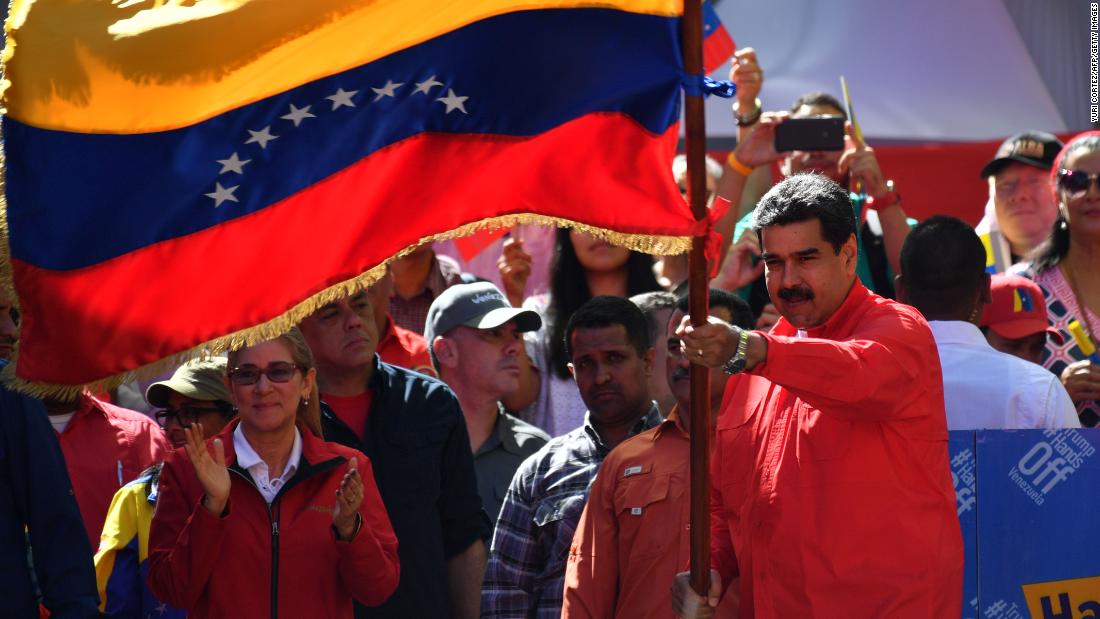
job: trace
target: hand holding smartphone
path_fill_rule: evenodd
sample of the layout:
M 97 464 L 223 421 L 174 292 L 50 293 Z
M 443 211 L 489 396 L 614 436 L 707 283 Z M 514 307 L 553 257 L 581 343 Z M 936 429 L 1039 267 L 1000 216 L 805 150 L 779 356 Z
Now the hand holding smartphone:
M 774 145 L 776 152 L 803 151 L 843 151 L 845 146 L 844 137 L 845 137 L 844 118 L 840 116 L 818 116 L 820 117 L 790 118 L 775 127 Z

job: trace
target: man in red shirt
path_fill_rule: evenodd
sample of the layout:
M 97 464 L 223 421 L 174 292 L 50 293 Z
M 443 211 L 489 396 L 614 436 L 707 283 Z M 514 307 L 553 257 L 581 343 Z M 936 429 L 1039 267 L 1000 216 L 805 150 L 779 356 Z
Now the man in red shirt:
M 393 281 L 391 272 L 387 269 L 386 274 L 368 288 L 368 294 L 374 314 L 374 321 L 380 338 L 377 348 L 377 353 L 384 362 L 416 371 L 437 378 L 437 374 L 432 365 L 425 338 L 419 333 L 398 326 L 389 313 L 389 304 L 393 291 Z
M 151 465 L 162 461 L 171 449 L 163 431 L 151 417 L 101 401 L 85 389 L 75 402 L 48 400 L 44 402 L 52 425 L 57 433 L 73 489 L 92 549 L 97 549 L 108 509 L 115 493 Z
M 874 295 L 856 278 L 856 224 L 847 192 L 820 175 L 795 175 L 778 184 L 759 201 L 753 223 L 760 236 L 769 294 L 782 316 L 769 333 L 745 331 L 712 318 L 708 324 L 693 329 L 685 318 L 679 329 L 685 353 L 695 362 L 740 375 L 719 417 L 713 454 L 711 502 L 712 568 L 709 595 L 701 597 L 689 588 L 685 572 L 674 580 L 673 607 L 683 617 L 710 617 L 722 594 L 722 584 L 740 576 L 740 617 L 951 617 L 961 613 L 963 549 L 949 467 L 943 390 L 936 346 L 927 323 L 915 309 Z

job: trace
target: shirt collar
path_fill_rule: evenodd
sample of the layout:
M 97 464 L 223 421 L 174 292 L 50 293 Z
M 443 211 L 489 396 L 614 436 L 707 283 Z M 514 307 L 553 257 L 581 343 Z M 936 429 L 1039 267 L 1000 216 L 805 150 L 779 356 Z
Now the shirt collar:
M 84 389 L 81 393 L 76 407 L 74 411 L 74 418 L 84 416 L 93 413 L 97 413 L 106 417 L 106 412 L 101 401 L 96 398 L 89 390 Z
M 628 438 L 632 437 L 658 425 L 662 422 L 662 417 L 655 401 L 651 403 L 649 411 L 638 420 L 631 428 L 628 434 Z M 600 448 L 606 450 L 610 450 L 595 428 L 590 419 L 590 412 L 586 412 L 584 425 L 583 427 L 585 432 L 589 437 Z
M 972 323 L 965 321 L 945 321 L 933 320 L 928 323 L 937 344 L 945 344 L 988 345 L 987 341 L 979 328 Z
M 493 430 L 482 445 L 476 450 L 475 457 L 491 451 L 495 449 L 499 446 L 512 453 L 519 453 L 511 447 L 515 446 L 514 439 L 510 440 L 510 424 L 505 423 L 504 409 L 498 400 L 497 404 L 498 410 L 498 415 L 495 421 Z
M 254 467 L 262 465 L 266 469 L 267 465 L 252 447 L 243 433 L 242 427 L 240 423 L 233 431 L 233 446 L 237 465 L 244 469 L 251 471 Z M 289 479 L 297 471 L 302 452 L 302 437 L 296 426 L 291 452 L 284 471 L 277 475 L 268 470 L 268 477 L 272 479 L 279 478 Z
M 515 436 L 515 429 L 513 421 L 507 414 L 502 404 L 498 400 L 498 409 L 499 413 L 496 421 L 495 428 L 496 441 L 504 450 L 517 455 L 523 455 L 517 442 Z
M 842 329 L 850 320 L 858 308 L 870 297 L 870 293 L 857 277 L 854 281 L 843 303 L 821 326 L 806 329 L 807 336 L 814 338 L 833 339 L 833 335 Z
M 670 431 L 674 428 L 678 430 L 683 436 L 688 436 L 679 412 L 678 404 L 673 406 L 668 415 L 660 424 L 657 433 L 658 435 Z
M 380 335 L 379 341 L 376 349 L 381 349 L 392 339 L 397 338 L 395 321 L 392 318 L 388 312 L 386 315 L 386 325 Z
M 525 456 L 515 438 L 515 427 L 514 418 L 508 415 L 502 404 L 497 401 L 498 415 L 495 422 L 493 431 L 486 440 L 479 448 L 475 456 L 500 448 L 510 453 L 521 456 Z

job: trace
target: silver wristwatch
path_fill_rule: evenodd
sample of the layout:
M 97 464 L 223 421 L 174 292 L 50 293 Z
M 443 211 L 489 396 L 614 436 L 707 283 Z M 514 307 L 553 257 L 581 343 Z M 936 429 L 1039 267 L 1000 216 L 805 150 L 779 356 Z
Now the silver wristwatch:
M 723 369 L 726 374 L 732 375 L 744 371 L 747 361 L 747 352 L 749 336 L 749 331 L 741 329 L 739 329 L 739 336 L 737 348 L 735 354 L 723 365 Z

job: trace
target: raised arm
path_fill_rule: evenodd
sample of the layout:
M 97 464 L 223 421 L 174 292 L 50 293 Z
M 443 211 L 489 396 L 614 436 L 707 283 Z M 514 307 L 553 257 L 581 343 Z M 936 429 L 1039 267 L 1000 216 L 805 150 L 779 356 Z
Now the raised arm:
M 211 457 L 202 441 L 201 426 L 195 425 L 187 429 L 186 460 L 175 454 L 166 461 L 160 477 L 157 507 L 150 527 L 148 585 L 157 598 L 179 608 L 192 608 L 201 595 L 219 559 L 226 530 L 226 518 L 230 509 L 228 472 L 225 467 L 224 450 L 219 439 L 214 442 L 215 455 Z M 200 481 L 188 484 L 186 480 L 189 475 L 197 475 Z

